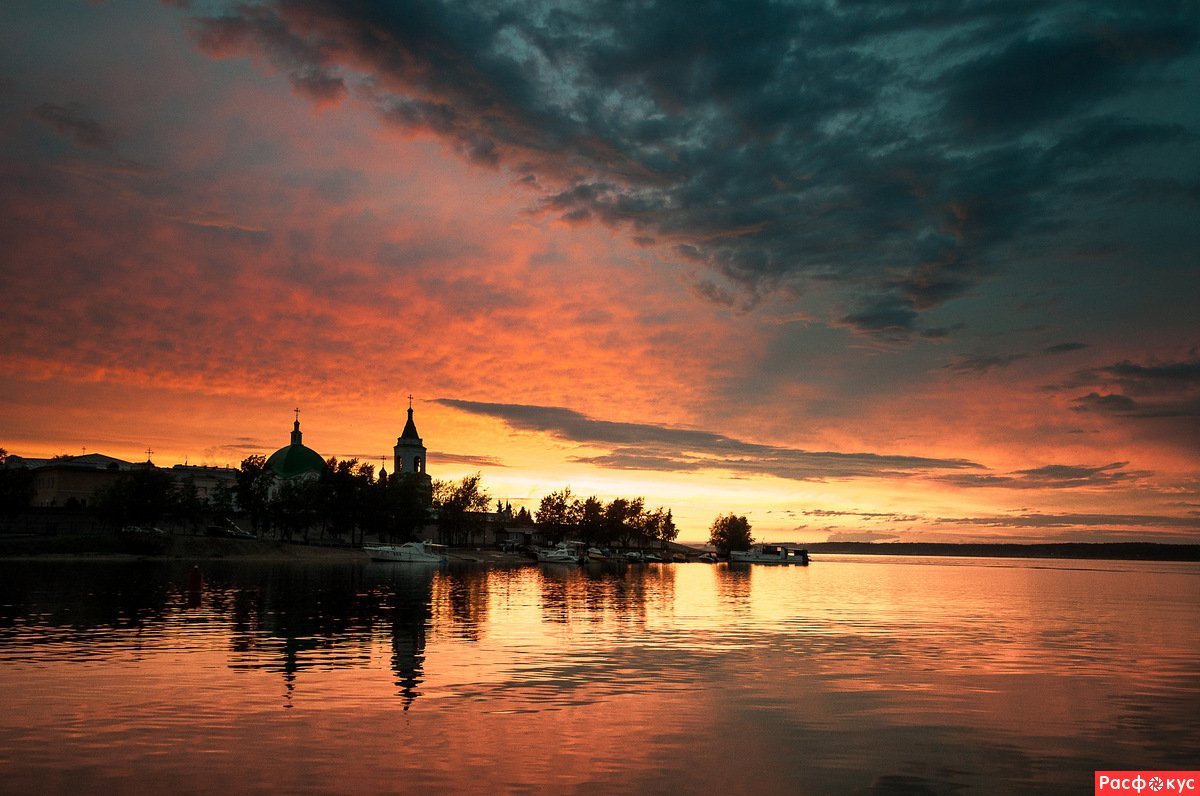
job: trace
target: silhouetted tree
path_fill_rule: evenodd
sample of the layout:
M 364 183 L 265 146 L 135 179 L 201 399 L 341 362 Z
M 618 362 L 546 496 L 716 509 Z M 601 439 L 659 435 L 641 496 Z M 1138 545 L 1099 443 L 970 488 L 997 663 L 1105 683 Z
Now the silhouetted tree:
M 641 535 L 641 517 L 644 507 L 644 499 L 640 497 L 633 500 L 621 498 L 616 498 L 605 507 L 604 516 L 605 535 L 611 540 L 618 541 L 623 547 L 629 547 L 631 539 L 636 535 Z
M 583 541 L 595 546 L 605 546 L 611 543 L 612 539 L 605 523 L 605 510 L 604 505 L 596 496 L 590 496 L 581 502 L 575 501 L 575 511 L 573 512 L 579 537 Z
M 439 532 L 443 542 L 447 544 L 466 544 L 472 532 L 483 526 L 484 518 L 482 513 L 486 511 L 490 503 L 490 497 L 482 488 L 482 480 L 480 472 L 466 477 L 457 482 L 436 480 L 433 484 L 433 501 L 438 513 Z
M 536 523 L 546 537 L 552 540 L 561 539 L 567 528 L 578 524 L 578 501 L 572 499 L 571 487 L 566 487 L 561 490 L 548 494 L 541 499 L 536 515 Z
M 416 478 L 406 477 L 402 474 L 380 482 L 384 498 L 382 520 L 377 530 L 391 541 L 408 541 L 417 539 L 420 530 L 429 519 L 428 507 L 420 485 Z
M 279 529 L 280 537 L 290 541 L 300 532 L 305 532 L 320 521 L 324 500 L 324 489 L 316 479 L 302 478 L 295 478 L 282 481 L 273 495 L 269 505 L 273 525 Z
M 715 547 L 720 555 L 727 556 L 731 550 L 748 550 L 753 542 L 750 524 L 745 516 L 738 516 L 731 514 L 718 516 L 711 525 L 709 543 Z
M 215 519 L 222 521 L 234 513 L 236 494 L 235 489 L 224 483 L 218 483 L 209 497 L 209 510 Z
M 96 504 L 100 516 L 113 527 L 119 528 L 126 525 L 156 525 L 164 518 L 178 514 L 179 498 L 171 475 L 166 471 L 156 468 L 146 468 L 123 473 L 111 484 L 97 493 Z
M 269 498 L 274 479 L 274 473 L 266 468 L 266 456 L 254 453 L 243 460 L 236 478 L 236 491 L 238 503 L 242 511 L 246 513 L 255 532 L 261 532 L 264 523 L 268 518 Z
M 661 507 L 651 512 L 643 512 L 638 519 L 642 534 L 647 538 L 662 543 L 674 541 L 678 534 L 678 530 L 674 523 L 671 511 Z
M 203 519 L 205 512 L 204 502 L 200 498 L 192 476 L 187 476 L 181 481 L 175 483 L 175 493 L 173 503 L 171 507 L 171 519 L 180 525 L 195 528 Z
M 4 449 L 0 448 L 0 516 L 10 520 L 18 513 L 29 506 L 34 496 L 33 480 L 33 471 L 24 466 L 12 467 L 8 466 L 9 455 Z

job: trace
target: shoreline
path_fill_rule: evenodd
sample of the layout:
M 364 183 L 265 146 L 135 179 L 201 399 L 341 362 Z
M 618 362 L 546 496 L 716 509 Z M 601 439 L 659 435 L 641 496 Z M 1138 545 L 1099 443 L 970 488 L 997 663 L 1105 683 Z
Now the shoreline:
M 46 535 L 0 535 L 0 561 L 57 561 L 210 560 L 347 562 L 367 560 L 360 547 L 269 540 L 173 535 L 141 545 L 124 540 L 115 534 Z M 828 542 L 790 545 L 805 548 L 812 554 L 919 557 L 1014 558 L 1058 560 L 1111 560 L 1200 562 L 1200 545 L 1145 543 L 1051 543 L 1029 544 L 1005 543 L 869 543 Z M 524 555 L 487 548 L 465 548 L 446 551 L 452 563 L 468 563 L 495 566 L 514 566 L 534 563 Z M 703 548 L 693 548 L 698 556 Z

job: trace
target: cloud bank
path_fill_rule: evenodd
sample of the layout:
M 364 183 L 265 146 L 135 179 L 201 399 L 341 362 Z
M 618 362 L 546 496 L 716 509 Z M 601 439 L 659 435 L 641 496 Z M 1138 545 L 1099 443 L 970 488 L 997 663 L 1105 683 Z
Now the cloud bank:
M 767 294 L 796 296 L 821 285 L 841 297 L 823 320 L 893 340 L 941 331 L 926 316 L 976 289 L 1013 258 L 1034 262 L 1094 243 L 1087 230 L 1116 228 L 1166 195 L 1196 196 L 1196 177 L 1170 170 L 1170 163 L 1195 155 L 1196 133 L 1136 102 L 1136 91 L 1165 90 L 1191 66 L 1200 29 L 1187 4 L 950 2 L 911 7 L 846 3 L 490 2 L 333 3 L 326 0 L 268 0 L 195 16 L 190 25 L 199 48 L 217 57 L 249 54 L 286 72 L 296 92 L 320 104 L 350 96 L 371 106 L 384 123 L 407 134 L 435 136 L 473 163 L 510 170 L 532 191 L 531 209 L 569 223 L 601 222 L 626 229 L 645 245 L 662 245 L 698 270 L 697 291 L 723 303 L 749 308 Z M 1167 242 L 1125 238 L 1129 263 L 1171 256 Z M 1195 226 L 1174 244 L 1195 250 Z
M 442 398 L 437 403 L 466 412 L 498 419 L 517 430 L 547 434 L 554 438 L 591 447 L 608 448 L 608 454 L 577 457 L 573 461 L 618 469 L 682 472 L 704 470 L 718 470 L 747 475 L 767 475 L 796 480 L 905 477 L 932 472 L 982 469 L 981 465 L 967 460 L 858 453 L 812 451 L 751 443 L 712 432 L 646 424 L 597 420 L 567 408 L 479 402 Z

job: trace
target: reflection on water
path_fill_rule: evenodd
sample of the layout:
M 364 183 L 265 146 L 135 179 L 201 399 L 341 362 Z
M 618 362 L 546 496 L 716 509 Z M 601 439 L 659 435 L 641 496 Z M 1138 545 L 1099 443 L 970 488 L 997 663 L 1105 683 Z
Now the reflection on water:
M 1087 791 L 1095 768 L 1197 768 L 1200 698 L 1200 568 L 1187 564 L 857 558 L 826 557 L 806 569 L 678 565 L 442 569 L 398 564 L 205 563 L 197 574 L 189 563 L 0 562 L 0 763 L 7 790 L 233 790 L 339 792 L 433 788 L 468 790 L 485 781 L 504 791 L 555 790 L 789 792 Z

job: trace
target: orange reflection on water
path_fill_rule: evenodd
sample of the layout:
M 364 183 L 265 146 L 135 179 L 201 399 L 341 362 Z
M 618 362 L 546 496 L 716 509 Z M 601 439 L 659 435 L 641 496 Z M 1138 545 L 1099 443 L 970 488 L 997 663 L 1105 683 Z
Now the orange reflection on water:
M 1065 787 L 1101 763 L 1170 763 L 1195 748 L 1200 640 L 1195 565 L 823 558 L 806 568 L 663 565 L 576 568 L 446 569 L 377 565 L 334 567 L 210 564 L 199 605 L 188 604 L 184 567 L 5 570 L 4 589 L 12 620 L 0 633 L 0 757 L 15 791 L 76 788 L 337 792 L 476 788 L 486 782 L 501 790 L 839 792 L 901 781 L 948 789 L 1003 783 L 1006 790 Z

